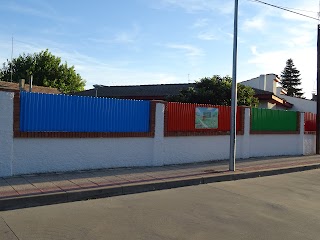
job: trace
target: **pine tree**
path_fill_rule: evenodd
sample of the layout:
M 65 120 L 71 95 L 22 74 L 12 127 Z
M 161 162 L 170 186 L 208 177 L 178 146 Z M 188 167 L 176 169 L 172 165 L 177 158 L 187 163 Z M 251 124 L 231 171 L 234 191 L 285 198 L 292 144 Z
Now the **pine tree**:
M 283 88 L 287 91 L 287 95 L 289 96 L 298 97 L 302 97 L 303 93 L 302 90 L 303 89 L 298 87 L 301 85 L 300 71 L 296 69 L 292 59 L 288 59 L 286 62 L 286 66 L 282 72 L 281 75 L 281 82 L 280 82 Z

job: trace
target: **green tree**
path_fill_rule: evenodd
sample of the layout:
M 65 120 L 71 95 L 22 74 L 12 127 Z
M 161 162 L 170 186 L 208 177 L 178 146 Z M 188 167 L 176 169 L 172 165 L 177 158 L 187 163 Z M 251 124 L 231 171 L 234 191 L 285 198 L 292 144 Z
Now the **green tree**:
M 280 82 L 283 88 L 287 91 L 287 95 L 289 96 L 298 97 L 302 97 L 303 93 L 302 90 L 303 89 L 298 87 L 301 85 L 300 71 L 296 69 L 292 59 L 288 59 L 286 62 L 286 65 L 284 69 L 281 74 L 281 82 Z
M 78 73 L 75 72 L 74 66 L 68 67 L 67 63 L 62 63 L 60 57 L 56 57 L 51 53 L 47 50 L 32 54 L 23 54 L 16 58 L 12 59 L 12 62 L 7 59 L 7 63 L 4 63 L 2 68 L 0 71 L 0 80 L 5 81 L 11 81 L 11 67 L 12 69 L 12 82 L 19 82 L 19 79 L 26 79 L 27 83 L 31 75 L 33 75 L 33 83 L 34 85 L 51 87 L 58 88 L 61 92 L 66 93 L 75 92 L 84 90 L 85 82 Z
M 224 105 L 231 106 L 231 94 L 232 78 L 228 76 L 222 77 L 218 75 L 214 75 L 212 78 L 207 77 L 203 78 L 196 82 L 194 87 L 189 87 L 191 88 L 181 90 L 179 95 L 175 96 L 170 96 L 166 99 L 169 101 L 181 102 L 196 103 L 205 104 L 220 105 Z M 253 107 L 258 105 L 258 99 L 254 97 L 255 91 L 250 87 L 239 84 L 237 84 L 238 101 L 238 105 L 252 106 Z

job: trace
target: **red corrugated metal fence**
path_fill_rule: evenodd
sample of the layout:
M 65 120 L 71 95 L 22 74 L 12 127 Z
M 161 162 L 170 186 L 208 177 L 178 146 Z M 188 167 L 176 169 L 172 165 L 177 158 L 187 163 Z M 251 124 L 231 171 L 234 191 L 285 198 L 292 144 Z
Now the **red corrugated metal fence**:
M 167 130 L 169 132 L 188 132 L 211 131 L 221 131 L 223 132 L 230 131 L 230 119 L 231 113 L 230 115 L 231 106 L 217 106 L 206 104 L 198 104 L 184 103 L 168 102 L 166 106 Z M 218 129 L 195 129 L 195 111 L 196 107 L 218 108 Z M 237 131 L 243 131 L 243 108 L 238 106 L 237 113 Z
M 307 112 L 304 114 L 305 130 L 306 131 L 316 131 L 316 114 L 314 113 Z

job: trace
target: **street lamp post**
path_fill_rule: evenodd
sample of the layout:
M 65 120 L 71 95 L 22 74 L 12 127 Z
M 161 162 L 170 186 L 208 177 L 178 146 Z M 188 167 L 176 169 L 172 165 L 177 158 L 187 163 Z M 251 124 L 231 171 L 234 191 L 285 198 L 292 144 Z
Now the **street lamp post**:
M 234 24 L 233 45 L 233 61 L 232 82 L 231 103 L 231 112 L 230 133 L 230 151 L 229 170 L 231 171 L 235 171 L 235 167 L 236 147 L 236 123 L 237 101 L 237 85 L 236 81 L 237 71 L 237 46 L 238 24 L 238 0 L 235 0 L 234 17 Z

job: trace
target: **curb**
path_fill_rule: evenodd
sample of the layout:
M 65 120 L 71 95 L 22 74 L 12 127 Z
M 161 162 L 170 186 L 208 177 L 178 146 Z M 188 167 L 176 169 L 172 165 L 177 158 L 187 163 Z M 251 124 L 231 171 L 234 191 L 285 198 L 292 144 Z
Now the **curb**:
M 114 187 L 105 187 L 80 190 L 72 190 L 63 192 L 43 194 L 8 198 L 4 199 L 0 199 L 0 211 L 12 210 L 17 209 L 63 203 L 86 200 L 110 197 L 124 195 L 146 192 L 192 186 L 217 182 L 231 181 L 276 175 L 311 170 L 320 168 L 320 162 L 319 164 L 315 164 L 282 168 L 248 172 L 230 173 L 219 175 L 214 175 L 202 177 L 183 178 L 172 180 L 163 180 L 144 183 L 130 184 Z

